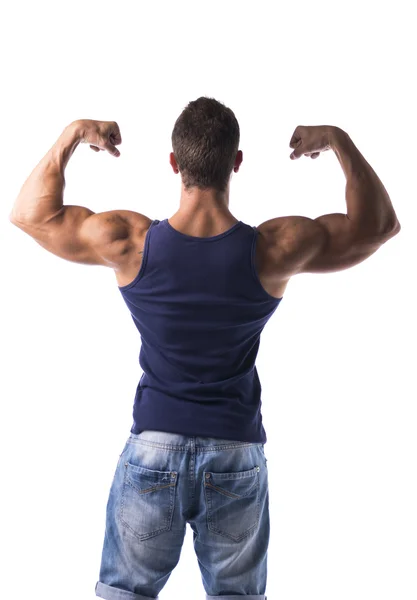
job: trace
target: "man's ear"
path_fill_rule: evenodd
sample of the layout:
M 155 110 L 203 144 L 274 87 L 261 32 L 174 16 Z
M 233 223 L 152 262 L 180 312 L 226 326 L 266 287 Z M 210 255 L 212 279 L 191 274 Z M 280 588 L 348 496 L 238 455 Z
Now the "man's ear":
M 169 161 L 174 172 L 174 173 L 178 174 L 179 172 L 178 166 L 173 152 L 171 152 L 169 156 Z
M 243 152 L 240 150 L 239 150 L 236 156 L 234 167 L 234 172 L 238 172 L 241 164 L 243 160 Z

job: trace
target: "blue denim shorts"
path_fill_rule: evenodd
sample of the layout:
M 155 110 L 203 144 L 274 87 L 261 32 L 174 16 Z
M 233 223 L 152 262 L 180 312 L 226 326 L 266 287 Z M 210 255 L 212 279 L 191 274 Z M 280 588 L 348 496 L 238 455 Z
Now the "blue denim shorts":
M 207 599 L 241 600 L 242 595 L 251 600 L 266 600 L 267 558 L 270 530 L 267 462 L 263 444 L 242 442 L 204 437 L 192 437 L 171 433 L 147 430 L 139 434 L 130 435 L 120 456 L 111 486 L 106 512 L 106 525 L 99 579 L 95 588 L 96 595 L 107 600 L 149 600 L 157 598 L 179 560 L 188 522 L 193 531 L 194 547 Z M 181 590 L 177 591 L 176 598 L 181 598 Z

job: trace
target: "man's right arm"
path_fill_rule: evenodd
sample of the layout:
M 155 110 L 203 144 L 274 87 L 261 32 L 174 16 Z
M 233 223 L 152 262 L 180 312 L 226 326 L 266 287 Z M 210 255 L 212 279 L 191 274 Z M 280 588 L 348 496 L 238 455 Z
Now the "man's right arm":
M 278 279 L 287 280 L 293 275 L 304 272 L 317 273 L 333 272 L 349 268 L 363 261 L 370 256 L 386 242 L 400 231 L 400 225 L 388 194 L 378 176 L 353 143 L 348 134 L 336 127 L 322 128 L 328 140 L 328 148 L 334 150 L 346 177 L 346 194 L 347 214 L 336 213 L 324 215 L 314 219 L 297 216 L 273 219 L 262 224 L 258 228 L 268 247 L 269 271 L 274 271 Z M 313 154 L 315 147 L 307 132 L 305 145 L 298 144 L 298 156 Z M 319 128 L 300 128 L 303 136 L 303 130 L 314 130 Z

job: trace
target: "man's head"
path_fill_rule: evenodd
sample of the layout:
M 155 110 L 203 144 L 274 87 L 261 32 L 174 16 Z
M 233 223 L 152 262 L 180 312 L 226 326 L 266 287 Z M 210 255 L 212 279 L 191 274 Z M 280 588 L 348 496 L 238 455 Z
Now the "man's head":
M 228 185 L 232 171 L 237 172 L 243 159 L 242 151 L 238 151 L 240 136 L 239 124 L 232 110 L 214 99 L 206 97 L 201 97 L 188 104 L 176 121 L 172 134 L 173 153 L 170 154 L 170 162 L 174 172 L 181 174 L 184 187 L 188 190 L 193 187 L 197 187 L 201 189 L 215 189 L 219 191 L 225 191 Z

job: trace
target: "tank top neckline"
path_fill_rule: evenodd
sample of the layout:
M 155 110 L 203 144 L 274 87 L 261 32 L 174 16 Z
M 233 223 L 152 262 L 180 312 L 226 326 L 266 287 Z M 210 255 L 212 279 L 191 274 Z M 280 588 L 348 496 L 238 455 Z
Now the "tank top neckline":
M 243 222 L 239 220 L 239 221 L 235 223 L 232 227 L 222 233 L 215 236 L 203 237 L 196 236 L 192 236 L 183 233 L 177 230 L 169 223 L 168 218 L 161 221 L 161 222 L 167 229 L 175 234 L 180 237 L 190 240 L 197 241 L 201 242 L 214 241 L 221 239 L 230 234 L 241 226 Z

